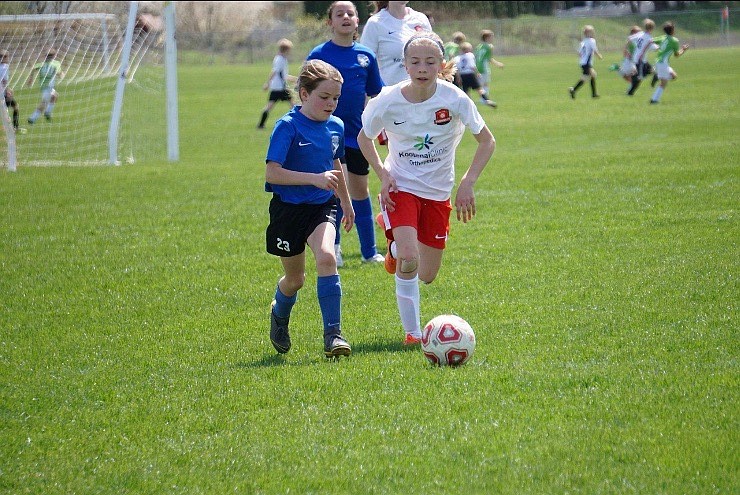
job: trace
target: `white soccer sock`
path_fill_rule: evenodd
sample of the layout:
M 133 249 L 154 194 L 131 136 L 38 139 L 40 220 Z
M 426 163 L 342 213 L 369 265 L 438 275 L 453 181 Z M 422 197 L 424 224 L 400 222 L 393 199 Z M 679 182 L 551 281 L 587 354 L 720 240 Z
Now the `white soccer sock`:
M 45 113 L 47 115 L 51 115 L 55 105 L 54 103 L 49 103 L 46 108 Z
M 664 88 L 661 86 L 657 87 L 654 92 L 652 97 L 652 101 L 659 101 L 662 95 Z
M 421 337 L 420 318 L 420 293 L 419 289 L 418 276 L 410 280 L 404 280 L 395 275 L 397 302 L 403 328 L 406 334 L 410 334 L 416 337 Z

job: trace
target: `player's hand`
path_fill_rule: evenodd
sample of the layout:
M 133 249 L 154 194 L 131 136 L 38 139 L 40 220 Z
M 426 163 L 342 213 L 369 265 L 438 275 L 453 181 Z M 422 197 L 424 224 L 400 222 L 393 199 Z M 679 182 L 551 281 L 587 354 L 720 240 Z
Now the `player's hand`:
M 476 215 L 475 199 L 473 189 L 466 181 L 461 181 L 456 194 L 455 204 L 457 217 L 458 220 L 466 223 L 471 220 Z
M 265 92 L 268 88 L 268 83 L 264 83 L 263 85 L 263 89 Z
M 689 44 L 685 44 L 683 45 L 682 46 L 682 50 L 685 51 L 689 48 L 690 45 Z
M 350 200 L 350 204 L 348 205 L 342 202 L 342 222 L 345 232 L 350 232 L 354 224 L 355 218 L 355 213 L 352 205 Z
M 314 174 L 314 186 L 326 190 L 331 190 L 336 192 L 341 179 L 343 180 L 341 171 L 335 169 L 316 174 Z
M 500 62 L 496 62 L 498 63 L 496 64 L 498 68 L 502 69 L 504 68 L 504 64 Z
M 383 177 L 381 181 L 380 198 L 381 206 L 388 211 L 395 211 L 395 202 L 391 199 L 390 194 L 392 192 L 396 192 L 398 191 L 395 179 L 386 172 Z

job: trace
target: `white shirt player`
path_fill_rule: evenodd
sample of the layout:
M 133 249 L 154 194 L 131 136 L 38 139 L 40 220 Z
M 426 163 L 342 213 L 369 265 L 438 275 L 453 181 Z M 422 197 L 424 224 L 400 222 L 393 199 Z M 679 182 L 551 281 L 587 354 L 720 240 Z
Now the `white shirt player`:
M 9 64 L 7 63 L 1 63 L 0 66 L 0 83 L 3 87 L 7 87 L 10 77 L 10 73 Z
M 282 91 L 287 88 L 287 84 L 286 80 L 288 75 L 288 61 L 286 57 L 278 53 L 273 60 L 272 67 L 273 75 L 269 82 L 269 91 Z
M 476 74 L 477 72 L 475 59 L 475 55 L 471 52 L 467 53 L 463 53 L 454 58 L 454 60 L 460 74 Z
M 388 154 L 383 165 L 395 180 L 399 191 L 408 192 L 423 198 L 439 201 L 447 200 L 450 196 L 455 183 L 455 152 L 467 126 L 477 136 L 486 125 L 474 102 L 461 89 L 443 80 L 438 79 L 435 94 L 425 102 L 411 103 L 401 94 L 401 87 L 408 83 L 403 82 L 383 89 L 379 95 L 369 101 L 362 115 L 363 131 L 366 136 L 377 136 L 384 127 L 388 136 Z
M 587 37 L 582 40 L 579 50 L 580 58 L 580 65 L 592 65 L 593 54 L 597 51 L 596 40 L 590 37 Z
M 407 7 L 404 19 L 398 19 L 389 13 L 387 9 L 383 9 L 369 18 L 362 31 L 360 43 L 373 50 L 376 54 L 381 76 L 386 85 L 392 85 L 407 79 L 408 75 L 403 64 L 403 47 L 413 34 L 419 31 L 433 31 L 427 15 Z
M 645 62 L 647 59 L 647 54 L 652 44 L 652 34 L 643 31 L 630 35 L 628 39 L 634 44 L 635 48 L 632 54 L 632 62 L 636 64 L 640 62 Z

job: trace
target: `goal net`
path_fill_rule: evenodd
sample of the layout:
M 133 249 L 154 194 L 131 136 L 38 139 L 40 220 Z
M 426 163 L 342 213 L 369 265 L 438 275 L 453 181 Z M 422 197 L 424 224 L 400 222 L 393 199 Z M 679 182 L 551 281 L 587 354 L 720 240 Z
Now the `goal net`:
M 165 21 L 159 17 L 134 13 L 125 20 L 111 14 L 76 14 L 0 16 L 0 52 L 7 51 L 9 75 L 7 85 L 11 90 L 20 114 L 18 130 L 7 124 L 16 108 L 8 107 L 5 129 L 6 139 L 0 141 L 0 161 L 5 161 L 12 170 L 13 150 L 19 165 L 64 165 L 122 163 L 144 160 L 163 160 L 167 158 L 167 106 L 165 67 Z M 51 60 L 58 63 L 56 73 L 51 79 L 44 64 Z

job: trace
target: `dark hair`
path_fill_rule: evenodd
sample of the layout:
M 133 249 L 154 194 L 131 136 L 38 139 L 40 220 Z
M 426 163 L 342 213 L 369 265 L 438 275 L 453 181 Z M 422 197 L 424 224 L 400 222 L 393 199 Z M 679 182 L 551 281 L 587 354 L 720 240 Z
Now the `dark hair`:
M 370 6 L 374 9 L 372 13 L 372 15 L 376 14 L 382 10 L 382 9 L 386 9 L 388 7 L 389 3 L 388 1 L 372 1 L 371 3 L 370 1 Z
M 331 22 L 333 11 L 337 3 L 343 2 L 347 2 L 351 4 L 354 9 L 355 15 L 358 18 L 358 13 L 356 5 L 352 1 L 348 0 L 336 0 L 328 7 L 327 12 L 329 22 Z M 357 28 L 353 34 L 353 40 L 355 41 L 359 38 Z
M 663 25 L 663 30 L 666 34 L 670 36 L 674 34 L 674 31 L 675 27 L 673 23 L 669 21 Z

